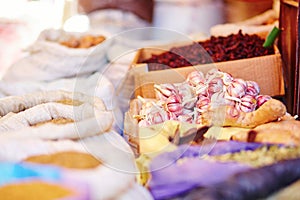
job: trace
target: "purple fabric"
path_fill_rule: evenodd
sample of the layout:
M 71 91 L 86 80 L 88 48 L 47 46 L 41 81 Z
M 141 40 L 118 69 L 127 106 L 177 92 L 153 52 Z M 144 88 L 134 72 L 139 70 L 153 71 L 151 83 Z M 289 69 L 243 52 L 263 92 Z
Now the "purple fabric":
M 153 159 L 152 163 L 151 161 L 150 169 L 159 169 L 163 167 L 161 166 L 167 166 L 175 162 L 179 159 L 189 157 L 198 157 L 203 155 L 206 153 L 209 155 L 220 155 L 222 154 L 238 152 L 242 150 L 253 150 L 262 146 L 263 146 L 263 144 L 257 143 L 251 143 L 232 141 L 226 141 L 222 142 L 218 142 L 213 144 L 209 144 L 201 146 L 197 146 L 183 145 L 179 146 L 175 151 L 162 154 Z
M 227 153 L 233 153 L 238 152 L 244 150 L 254 150 L 267 144 L 257 143 L 251 143 L 245 142 L 231 141 L 225 142 L 225 141 L 223 142 L 218 142 L 208 154 L 211 155 L 219 155 Z
M 230 176 L 238 172 L 241 172 L 250 169 L 250 167 L 242 164 L 232 162 L 220 163 L 202 159 L 199 157 L 205 153 L 209 155 L 218 155 L 228 153 L 238 152 L 242 150 L 253 150 L 262 146 L 262 144 L 254 143 L 247 143 L 230 141 L 228 142 L 220 142 L 213 144 L 209 144 L 202 146 L 191 146 L 185 145 L 181 146 L 175 151 L 162 154 L 154 158 L 150 164 L 151 176 L 149 187 L 152 194 L 155 199 L 164 199 L 173 197 L 200 186 L 209 186 L 225 180 Z M 178 162 L 176 161 L 183 158 L 194 158 L 186 161 Z

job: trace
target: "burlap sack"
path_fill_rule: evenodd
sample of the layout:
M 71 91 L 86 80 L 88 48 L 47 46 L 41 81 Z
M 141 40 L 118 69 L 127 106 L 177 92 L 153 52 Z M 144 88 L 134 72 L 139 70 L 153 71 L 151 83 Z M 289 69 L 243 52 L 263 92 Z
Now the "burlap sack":
M 107 39 L 98 45 L 87 48 L 70 48 L 60 44 L 60 42 L 67 39 L 72 36 L 79 37 L 85 34 L 94 35 L 98 35 L 101 33 L 70 33 L 59 30 L 54 30 L 50 29 L 42 32 L 36 42 L 29 47 L 26 51 L 28 51 L 29 55 L 13 64 L 3 77 L 3 80 L 10 81 L 32 80 L 47 81 L 63 78 L 73 77 L 92 73 L 99 70 L 106 65 L 107 61 L 106 56 L 106 52 L 110 45 L 111 40 Z
M 0 134 L 7 134 L 33 138 L 54 139 L 77 139 L 97 135 L 106 132 L 111 128 L 113 121 L 113 116 L 111 112 L 106 110 L 106 108 L 101 99 L 96 97 L 92 97 L 78 93 L 73 93 L 62 91 L 54 91 L 50 92 L 43 92 L 33 93 L 21 96 L 12 96 L 0 99 L 0 115 L 3 116 L 0 120 Z M 46 122 L 51 122 L 51 120 L 68 120 L 72 123 L 45 123 Z M 40 126 L 34 126 L 42 123 L 44 124 Z

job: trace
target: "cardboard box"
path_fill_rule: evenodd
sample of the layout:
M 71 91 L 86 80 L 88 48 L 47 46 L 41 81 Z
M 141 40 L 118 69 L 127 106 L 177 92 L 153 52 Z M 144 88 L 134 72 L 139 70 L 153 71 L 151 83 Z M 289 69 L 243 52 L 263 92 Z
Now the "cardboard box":
M 241 78 L 245 80 L 250 80 L 255 81 L 259 84 L 261 91 L 259 93 L 272 96 L 280 96 L 284 95 L 284 81 L 282 71 L 282 63 L 281 56 L 277 48 L 275 55 L 270 55 L 252 58 L 223 62 L 200 65 L 189 67 L 184 67 L 153 71 L 149 71 L 147 64 L 140 63 L 142 60 L 150 58 L 152 54 L 160 54 L 175 46 L 181 46 L 182 44 L 172 45 L 157 48 L 157 47 L 146 48 L 140 49 L 137 53 L 135 58 L 133 61 L 130 72 L 129 72 L 134 80 L 134 94 L 133 98 L 139 96 L 146 98 L 155 98 L 154 84 L 171 83 L 179 83 L 185 81 L 188 74 L 195 70 L 201 71 L 205 74 L 211 69 L 216 68 L 224 72 L 230 73 L 235 78 Z M 141 107 L 139 104 L 137 99 L 133 99 L 130 103 L 130 109 L 125 113 L 124 126 L 124 136 L 136 155 L 138 156 L 140 151 L 139 135 L 140 128 L 139 130 L 138 121 L 133 116 L 138 114 Z
M 281 55 L 275 46 L 275 54 L 271 55 L 242 59 L 238 60 L 205 64 L 187 67 L 164 69 L 166 70 L 148 71 L 148 65 L 140 62 L 151 57 L 152 54 L 160 54 L 175 46 L 181 46 L 184 44 L 179 44 L 175 45 L 171 45 L 162 47 L 152 47 L 140 49 L 137 53 L 135 59 L 133 60 L 132 67 L 135 71 L 134 79 L 135 81 L 135 96 L 139 95 L 146 98 L 155 98 L 153 84 L 172 83 L 176 83 L 183 82 L 189 73 L 195 70 L 202 71 L 205 75 L 211 68 L 216 68 L 221 71 L 229 73 L 235 78 L 240 78 L 251 81 L 255 81 L 259 84 L 262 94 L 273 96 L 282 96 L 285 92 L 282 68 L 282 62 Z
M 139 114 L 139 112 L 141 108 L 139 104 L 137 99 L 131 100 L 129 110 L 125 113 L 124 120 L 124 138 L 130 146 L 134 153 L 134 155 L 138 156 L 140 152 L 139 139 L 139 131 L 138 120 L 133 117 L 135 115 Z
M 128 144 L 129 144 L 135 155 L 137 157 L 142 154 L 146 155 L 150 157 L 160 154 L 162 152 L 176 150 L 176 146 L 181 144 L 185 144 L 196 138 L 197 138 L 196 134 L 204 134 L 208 130 L 208 126 L 201 126 L 196 124 L 192 124 L 185 122 L 181 122 L 173 120 L 167 121 L 163 123 L 159 124 L 155 124 L 147 127 L 139 127 L 138 121 L 135 117 L 135 115 L 139 115 L 142 107 L 142 102 L 137 99 L 133 99 L 130 103 L 130 109 L 125 113 L 124 124 L 124 137 Z

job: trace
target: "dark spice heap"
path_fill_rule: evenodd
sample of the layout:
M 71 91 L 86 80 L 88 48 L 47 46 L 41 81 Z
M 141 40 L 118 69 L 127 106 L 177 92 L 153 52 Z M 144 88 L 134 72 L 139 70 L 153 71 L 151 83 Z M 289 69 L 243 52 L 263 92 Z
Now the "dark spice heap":
M 255 34 L 251 35 L 245 34 L 240 30 L 238 34 L 232 34 L 226 37 L 215 37 L 213 36 L 208 40 L 201 42 L 196 42 L 190 45 L 178 47 L 171 48 L 170 51 L 158 55 L 154 55 L 149 59 L 142 61 L 142 63 L 149 63 L 149 70 L 159 70 L 163 69 L 190 66 L 201 64 L 205 64 L 215 62 L 229 61 L 238 59 L 249 58 L 267 55 L 274 54 L 274 47 L 263 47 L 264 40 Z

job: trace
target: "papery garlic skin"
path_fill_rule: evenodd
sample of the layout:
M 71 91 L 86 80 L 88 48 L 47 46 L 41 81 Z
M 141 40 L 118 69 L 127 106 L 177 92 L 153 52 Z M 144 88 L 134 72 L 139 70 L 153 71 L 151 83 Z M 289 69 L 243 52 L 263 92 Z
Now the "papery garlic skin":
M 246 95 L 242 97 L 240 102 L 238 104 L 237 102 L 237 107 L 240 111 L 245 112 L 251 112 L 255 110 L 256 109 L 256 105 L 257 101 L 256 101 L 255 97 L 254 97 L 250 95 Z
M 246 81 L 245 81 L 241 79 L 235 79 L 228 85 L 227 90 L 227 92 L 230 96 L 238 98 L 240 98 L 246 94 L 247 85 Z
M 223 72 L 223 74 L 222 79 L 225 86 L 228 86 L 234 79 L 230 74 Z
M 211 103 L 211 99 L 207 96 L 201 95 L 198 96 L 198 102 L 197 100 L 196 106 L 197 108 L 202 109 L 205 107 L 206 107 Z
M 191 86 L 186 82 L 181 83 L 183 84 L 179 84 L 177 85 L 178 91 L 178 93 L 182 100 L 182 104 L 183 108 L 187 109 L 191 109 L 196 106 L 195 105 L 197 101 L 197 96 L 196 98 L 195 92 Z
M 237 110 L 237 106 L 228 106 L 226 110 L 226 114 L 230 116 L 230 117 L 237 118 L 240 114 L 240 112 L 238 108 Z
M 156 96 L 156 98 L 160 99 L 161 100 L 165 100 L 172 95 L 174 95 L 178 94 L 178 90 L 176 86 L 173 84 L 155 84 L 154 87 L 155 92 Z
M 177 120 L 183 122 L 201 124 L 209 123 L 209 120 L 222 120 L 225 116 L 229 116 L 233 118 L 238 118 L 242 112 L 253 112 L 272 97 L 265 95 L 259 95 L 260 89 L 257 83 L 253 81 L 247 81 L 238 78 L 234 78 L 229 74 L 216 69 L 212 69 L 204 76 L 202 72 L 198 71 L 191 72 L 187 77 L 186 81 L 181 83 L 167 84 L 156 84 L 154 87 L 158 101 L 145 104 L 140 112 L 140 115 L 147 116 L 140 121 L 140 125 L 145 125 L 161 123 L 167 120 Z M 224 112 L 213 113 L 214 110 L 222 111 L 221 107 L 224 108 Z M 207 114 L 214 119 L 205 119 L 206 114 Z
M 211 109 L 214 109 L 225 106 L 234 106 L 236 105 L 236 101 L 235 99 L 233 100 L 229 98 L 228 99 L 228 94 L 225 92 L 219 92 L 221 93 L 216 93 L 213 95 L 212 96 L 210 100 L 211 100 L 211 101 L 210 105 L 209 105 Z
M 172 95 L 168 98 L 167 99 L 165 103 L 166 105 L 166 110 L 173 113 L 177 116 L 181 114 L 182 114 L 183 108 L 182 103 L 181 105 L 182 100 L 179 95 Z
M 142 106 L 142 110 L 141 108 L 139 115 L 144 119 L 140 121 L 139 126 L 144 126 L 161 123 L 165 121 L 170 119 L 168 112 L 163 109 L 162 101 L 146 101 Z
M 194 89 L 195 91 L 195 93 L 198 97 L 198 95 L 209 96 L 208 89 L 207 91 L 208 85 L 209 84 L 203 83 L 199 83 Z
M 256 96 L 257 105 L 256 109 L 263 105 L 263 104 L 272 98 L 273 97 L 271 97 L 267 95 L 260 95 Z
M 257 96 L 260 92 L 260 90 L 259 86 L 256 82 L 252 81 L 246 81 L 247 85 L 246 94 L 249 95 L 253 96 L 253 97 Z
M 223 72 L 221 72 L 217 69 L 216 68 L 209 70 L 206 75 L 205 77 L 207 82 L 211 82 L 209 81 L 215 78 L 222 78 L 223 74 Z
M 151 124 L 156 124 L 163 123 L 165 121 L 169 120 L 169 118 L 166 112 L 154 112 L 156 113 L 151 113 L 149 116 L 149 120 Z
M 194 71 L 190 73 L 189 73 L 186 80 L 189 84 L 190 85 L 195 87 L 199 84 L 204 82 L 205 79 L 203 73 L 200 71 Z
M 223 88 L 224 84 L 222 79 L 220 78 L 216 78 L 212 79 L 208 84 L 208 88 L 207 89 L 209 96 L 211 96 L 216 93 L 224 91 L 223 90 Z
M 174 112 L 167 112 L 169 120 L 178 120 L 178 118 Z M 180 115 L 179 114 L 179 116 L 180 116 Z
M 190 123 L 193 123 L 193 117 L 191 115 L 187 114 L 183 114 L 183 115 L 178 116 L 178 121 Z

